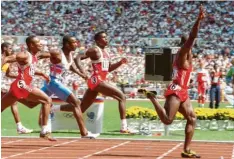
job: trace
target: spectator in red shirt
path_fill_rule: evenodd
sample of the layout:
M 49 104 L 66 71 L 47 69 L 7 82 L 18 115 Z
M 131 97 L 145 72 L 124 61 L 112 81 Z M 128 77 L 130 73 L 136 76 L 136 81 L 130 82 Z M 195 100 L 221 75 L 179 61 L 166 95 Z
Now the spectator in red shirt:
M 217 109 L 219 107 L 220 97 L 220 80 L 222 77 L 222 72 L 221 74 L 220 69 L 216 63 L 214 66 L 214 70 L 212 71 L 210 75 L 211 77 L 211 81 L 210 96 L 210 108 L 213 108 L 214 101 L 215 99 L 215 108 Z

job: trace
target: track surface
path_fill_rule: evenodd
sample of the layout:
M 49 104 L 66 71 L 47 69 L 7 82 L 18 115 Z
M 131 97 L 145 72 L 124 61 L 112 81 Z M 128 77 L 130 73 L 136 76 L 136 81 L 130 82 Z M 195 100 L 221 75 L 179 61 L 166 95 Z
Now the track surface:
M 94 139 L 90 140 L 77 138 L 78 139 L 60 139 L 56 142 L 50 142 L 42 139 L 36 138 L 7 138 L 3 137 L 1 143 L 2 153 L 2 159 L 10 158 L 25 159 L 81 159 L 87 158 L 102 159 L 119 159 L 127 158 L 138 159 L 142 158 L 151 159 L 180 159 L 180 154 L 183 149 L 183 142 L 165 141 L 151 141 L 129 140 Z M 222 155 L 223 159 L 234 159 L 234 143 L 223 143 L 201 142 L 193 142 L 192 147 L 194 151 L 199 152 L 203 159 L 221 159 Z

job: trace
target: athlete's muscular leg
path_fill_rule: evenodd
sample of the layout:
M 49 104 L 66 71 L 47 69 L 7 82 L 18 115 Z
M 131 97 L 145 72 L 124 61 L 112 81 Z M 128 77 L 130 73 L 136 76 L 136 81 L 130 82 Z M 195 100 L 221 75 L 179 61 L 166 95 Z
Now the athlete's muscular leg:
M 164 124 L 168 125 L 172 123 L 177 112 L 180 106 L 181 102 L 179 98 L 174 95 L 169 95 L 171 96 L 168 96 L 164 105 L 164 107 L 163 108 L 160 104 L 154 97 L 150 96 L 149 98 L 153 104 L 157 113 L 158 114 L 160 119 Z
M 84 113 L 92 104 L 95 100 L 98 94 L 98 92 L 94 91 L 90 90 L 92 89 L 87 89 L 87 90 L 84 95 L 80 105 L 82 113 Z M 72 108 L 71 104 L 63 104 L 65 105 L 61 105 L 60 109 L 61 111 L 65 111 L 72 112 L 73 110 L 73 106 Z
M 184 151 L 188 151 L 189 149 L 194 132 L 196 121 L 196 116 L 194 112 L 193 108 L 191 104 L 190 99 L 187 99 L 186 101 L 182 103 L 179 109 L 179 112 L 184 116 L 187 121 L 187 123 L 185 129 L 185 136 Z
M 18 106 L 16 101 L 11 107 L 11 111 L 13 115 L 15 122 L 15 123 L 19 123 L 21 121 L 20 118 L 18 110 Z
M 76 98 L 72 92 L 68 97 L 66 101 L 68 103 L 74 107 L 72 107 L 73 109 L 73 113 L 76 119 L 79 126 L 81 135 L 84 136 L 88 134 L 86 133 L 88 133 L 86 128 L 84 122 L 82 115 L 82 113 L 80 107 L 80 102 L 81 104 L 80 100 L 76 99 Z
M 96 98 L 98 94 L 98 92 L 90 89 L 86 89 L 88 90 L 86 91 L 81 102 L 81 108 L 83 114 L 91 105 L 92 105 Z
M 45 126 L 47 125 L 49 113 L 50 113 L 50 106 L 52 101 L 51 100 L 44 92 L 37 88 L 33 88 L 32 92 L 30 92 L 29 97 L 28 95 L 27 100 L 35 102 L 38 102 L 42 104 L 42 125 Z
M 99 92 L 107 96 L 109 96 L 117 100 L 118 100 L 119 104 L 119 108 L 120 116 L 121 119 L 126 119 L 126 99 L 123 93 L 115 87 L 108 83 L 104 82 L 100 83 L 94 90 L 97 92 Z
M 17 100 L 17 98 L 11 93 L 13 92 L 9 92 L 5 94 L 1 99 L 1 112 L 2 112 L 8 107 L 14 104 Z

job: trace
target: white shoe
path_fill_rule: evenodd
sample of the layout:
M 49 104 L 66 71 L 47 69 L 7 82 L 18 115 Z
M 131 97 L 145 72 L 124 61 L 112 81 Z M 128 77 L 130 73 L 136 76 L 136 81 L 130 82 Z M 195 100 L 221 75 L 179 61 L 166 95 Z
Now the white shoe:
M 81 136 L 81 138 L 95 139 L 98 135 L 99 137 L 99 134 L 94 134 L 88 131 L 88 134 L 85 136 Z
M 28 129 L 23 126 L 21 128 L 17 128 L 17 133 L 20 134 L 28 134 L 33 132 L 33 130 L 32 129 Z

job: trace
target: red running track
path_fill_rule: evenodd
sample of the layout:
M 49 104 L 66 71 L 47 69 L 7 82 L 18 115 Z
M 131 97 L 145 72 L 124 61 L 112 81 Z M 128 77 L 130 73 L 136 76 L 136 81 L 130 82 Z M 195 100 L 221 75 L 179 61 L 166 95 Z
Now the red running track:
M 122 140 L 100 139 L 60 139 L 56 142 L 50 142 L 42 139 L 36 138 L 7 138 L 3 137 L 1 143 L 1 147 L 2 159 L 12 158 L 21 159 L 82 159 L 86 158 L 103 159 L 120 159 L 127 158 L 136 159 L 134 158 L 141 159 L 145 158 L 148 159 L 177 159 L 181 158 L 180 154 L 183 149 L 183 142 L 165 141 L 134 140 Z M 199 152 L 203 159 L 220 159 L 222 155 L 224 159 L 230 159 L 234 158 L 234 143 L 225 143 L 203 142 L 193 142 L 192 147 L 194 151 Z

